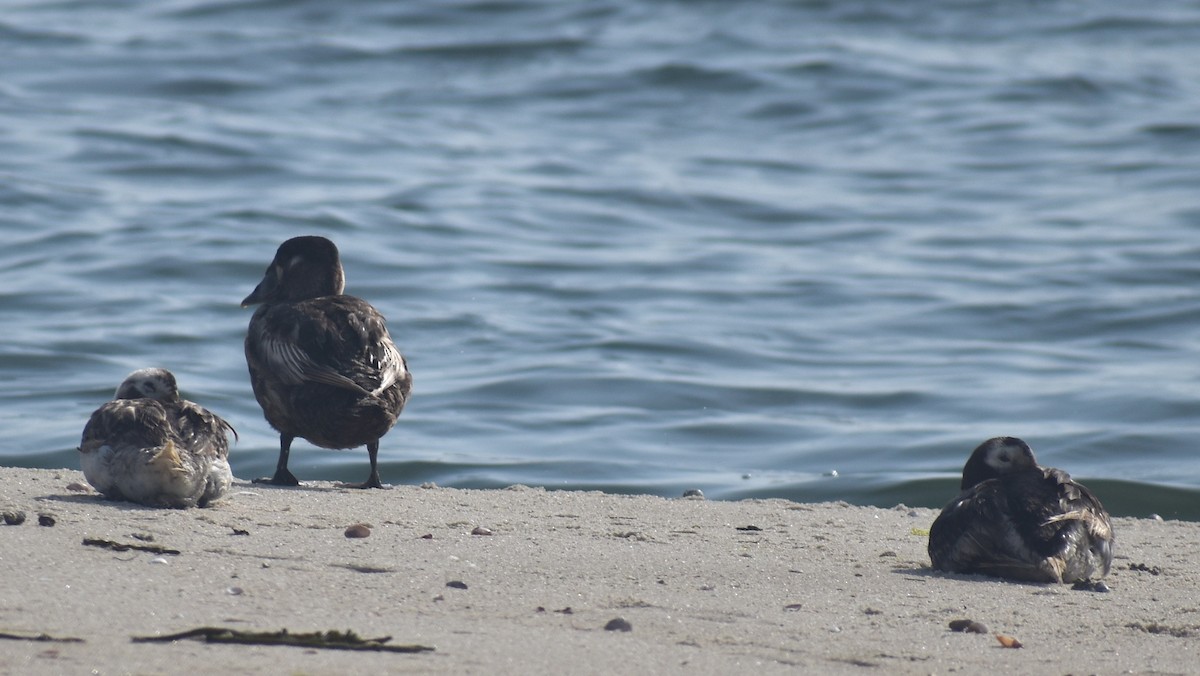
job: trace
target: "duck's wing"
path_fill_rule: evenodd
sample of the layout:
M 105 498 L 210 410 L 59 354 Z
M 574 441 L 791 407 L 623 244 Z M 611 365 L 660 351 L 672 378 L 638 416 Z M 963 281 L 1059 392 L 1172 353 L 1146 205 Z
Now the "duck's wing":
M 165 408 L 160 402 L 149 399 L 123 399 L 107 402 L 94 412 L 85 426 L 79 448 L 80 452 L 90 453 L 104 446 L 127 446 L 139 448 L 149 448 L 164 445 L 171 437 L 171 428 Z
M 228 445 L 227 432 L 232 432 L 236 440 L 237 432 L 228 422 L 204 408 L 192 402 L 184 400 L 177 403 L 171 410 L 174 429 L 182 446 L 191 453 L 210 457 L 223 458 L 228 457 Z
M 284 384 L 295 386 L 310 382 L 321 383 L 366 394 L 370 392 L 335 368 L 337 361 L 330 359 L 331 351 L 344 342 L 337 332 L 338 322 L 298 305 L 260 306 L 247 334 L 246 351 L 253 369 L 257 361 L 257 367 Z
M 1064 471 L 1053 468 L 1042 468 L 1039 489 L 1045 493 L 1045 499 L 1031 511 L 1031 520 L 1035 521 L 1039 534 L 1059 552 L 1065 547 L 1073 529 L 1080 526 L 1091 542 L 1097 546 L 1101 557 L 1111 561 L 1111 543 L 1113 535 L 1110 517 L 1098 498 L 1088 489 L 1074 480 Z
M 347 313 L 347 321 L 357 336 L 361 349 L 361 357 L 359 361 L 363 370 L 370 379 L 379 383 L 372 389 L 371 394 L 377 395 L 408 376 L 406 362 L 392 340 L 387 330 L 384 318 L 370 306 L 364 303 L 366 307 Z
M 1013 521 L 1008 492 L 1003 482 L 998 479 L 991 479 L 977 484 L 966 490 L 944 508 L 930 529 L 928 550 L 934 569 L 964 573 L 975 572 L 1019 579 L 1043 579 L 1046 575 L 1041 569 L 1038 558 L 1029 551 Z
M 261 314 L 253 321 L 247 339 L 247 352 L 277 379 L 289 385 L 299 385 L 307 382 L 322 383 L 372 396 L 388 388 L 407 373 L 405 363 L 388 334 L 383 317 L 365 301 L 349 296 L 335 296 L 315 299 L 298 303 L 260 308 Z

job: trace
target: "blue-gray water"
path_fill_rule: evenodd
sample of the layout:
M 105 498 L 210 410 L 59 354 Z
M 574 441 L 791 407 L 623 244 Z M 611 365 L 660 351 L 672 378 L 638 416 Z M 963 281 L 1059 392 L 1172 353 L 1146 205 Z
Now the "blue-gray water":
M 231 458 L 239 478 L 271 473 L 278 447 L 250 392 L 241 346 L 250 312 L 239 308 L 283 238 L 323 233 L 341 246 L 350 291 L 383 311 L 416 376 L 415 397 L 380 452 L 384 481 L 470 487 L 525 485 L 675 495 L 695 486 L 712 498 L 764 497 L 939 506 L 952 497 L 965 456 L 984 438 L 1005 434 L 1028 439 L 1043 463 L 1063 467 L 1093 487 L 1114 513 L 1200 519 L 1200 3 L 977 1 L 541 1 L 7 0 L 0 15 L 0 430 L 0 465 L 78 467 L 74 449 L 86 418 L 134 367 L 161 365 L 176 371 L 185 395 L 226 417 L 242 434 Z M 365 451 L 324 451 L 297 441 L 291 467 L 303 479 L 363 480 Z

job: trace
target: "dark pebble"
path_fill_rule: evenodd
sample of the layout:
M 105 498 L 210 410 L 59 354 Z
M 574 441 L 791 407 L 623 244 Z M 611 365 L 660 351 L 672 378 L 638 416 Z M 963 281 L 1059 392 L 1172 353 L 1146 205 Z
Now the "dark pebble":
M 468 585 L 464 582 L 457 580 L 446 582 L 446 586 L 450 588 L 460 589 L 464 590 L 468 589 Z
M 51 527 L 55 526 L 56 522 L 55 517 L 49 514 L 38 514 L 38 522 L 39 526 L 47 527 Z
M 982 623 L 968 619 L 957 619 L 949 622 L 949 627 L 952 631 L 961 632 L 985 634 L 989 632 L 987 626 Z
M 428 533 L 421 536 L 421 539 L 425 539 L 432 540 L 434 537 L 432 533 Z
M 628 621 L 623 618 L 618 617 L 611 620 L 605 625 L 604 629 L 607 631 L 619 631 L 628 632 L 632 631 L 632 626 Z
M 481 526 L 476 526 L 471 532 L 472 535 L 481 536 L 490 536 L 494 534 L 493 531 L 488 528 Z
M 689 498 L 704 499 L 705 497 L 703 493 L 700 489 L 688 489 L 683 492 L 682 497 Z
M 365 538 L 371 536 L 371 530 L 367 525 L 359 523 L 347 527 L 344 534 L 348 538 Z
M 2 515 L 3 519 L 5 525 L 19 525 L 24 523 L 26 519 L 26 514 L 22 511 L 4 511 Z
M 1072 587 L 1073 590 L 1088 591 L 1103 593 L 1107 593 L 1111 590 L 1104 581 L 1081 580 L 1074 583 Z

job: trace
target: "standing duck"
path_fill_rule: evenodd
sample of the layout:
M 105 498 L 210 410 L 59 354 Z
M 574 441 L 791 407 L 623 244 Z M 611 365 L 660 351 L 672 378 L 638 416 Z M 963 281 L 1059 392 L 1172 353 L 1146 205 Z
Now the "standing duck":
M 964 467 L 960 495 L 944 508 L 931 527 L 928 548 L 934 569 L 950 572 L 978 573 L 1026 581 L 1086 583 L 1099 580 L 1109 572 L 1113 553 L 1113 534 L 1109 516 L 1099 501 L 1086 487 L 1072 480 L 1065 471 L 1039 466 L 1030 447 L 1019 438 L 1004 437 L 989 439 L 975 449 Z
M 96 410 L 85 427 L 79 449 L 82 469 L 89 483 L 108 498 L 134 502 L 153 507 L 183 508 L 206 505 L 227 493 L 233 480 L 228 460 L 227 431 L 237 433 L 228 423 L 195 403 L 181 399 L 174 375 L 165 369 L 150 368 L 134 371 L 119 386 L 113 399 Z
M 344 294 L 344 274 L 336 245 L 322 236 L 303 236 L 286 240 L 278 249 L 261 282 L 242 302 L 242 307 L 259 304 L 250 322 L 244 346 L 253 390 L 268 423 L 280 433 L 280 452 L 275 475 L 255 482 L 292 486 L 299 483 L 287 466 L 291 443 L 297 436 L 323 448 L 346 449 L 366 445 L 371 469 L 367 481 L 354 487 L 383 488 L 376 465 L 380 438 L 393 427 L 411 392 L 412 379 L 404 359 L 389 336 L 383 316 L 365 300 Z

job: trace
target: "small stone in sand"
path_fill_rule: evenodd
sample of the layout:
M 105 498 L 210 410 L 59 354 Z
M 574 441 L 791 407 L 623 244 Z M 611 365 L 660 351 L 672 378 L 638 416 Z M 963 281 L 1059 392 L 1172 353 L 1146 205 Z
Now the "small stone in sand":
M 494 534 L 493 531 L 488 528 L 480 526 L 476 526 L 471 532 L 472 535 L 485 536 L 490 536 Z
M 361 523 L 357 524 L 354 524 L 346 528 L 345 533 L 345 537 L 350 538 L 365 538 L 371 536 L 371 530 L 367 525 Z
M 3 519 L 5 525 L 22 525 L 26 519 L 26 514 L 22 511 L 4 511 L 2 515 Z
M 56 524 L 56 520 L 54 516 L 49 514 L 38 514 L 38 522 L 39 526 L 48 527 L 52 527 Z
M 433 535 L 432 533 L 428 533 L 421 536 L 421 539 L 425 539 L 432 540 L 434 536 Z
M 623 618 L 618 617 L 609 621 L 604 628 L 607 631 L 619 631 L 628 632 L 632 631 L 632 626 L 628 621 Z
M 464 582 L 457 580 L 446 582 L 446 586 L 450 588 L 466 590 L 469 586 Z
M 949 622 L 949 628 L 953 631 L 960 632 L 986 634 L 990 630 L 982 623 L 968 619 L 957 619 Z
M 90 487 L 86 485 L 79 482 L 72 482 L 66 486 L 66 489 L 73 492 L 90 492 Z
M 683 492 L 682 497 L 685 498 L 691 498 L 703 500 L 705 497 L 701 489 L 688 489 Z

